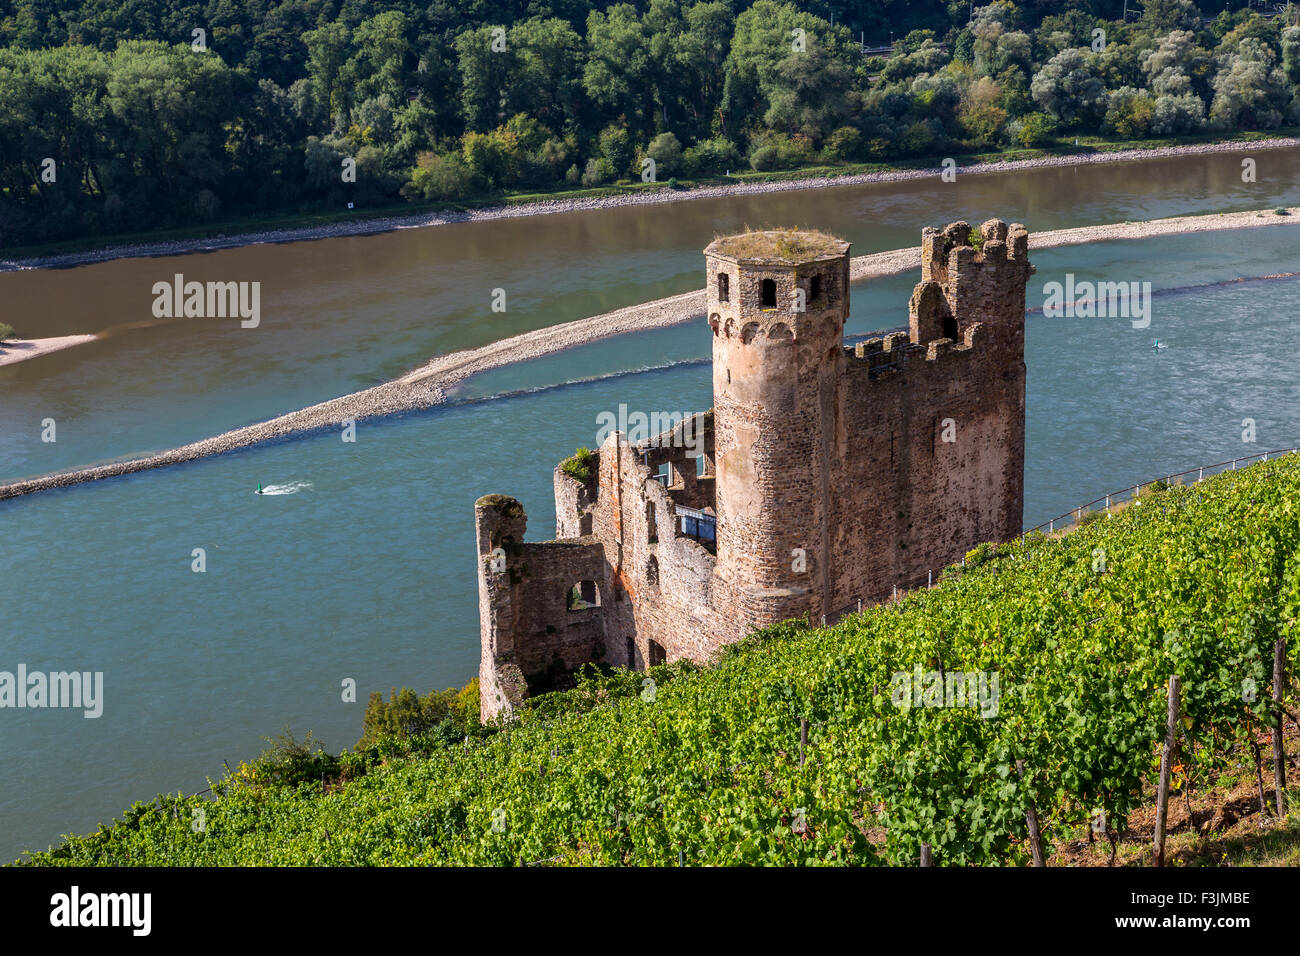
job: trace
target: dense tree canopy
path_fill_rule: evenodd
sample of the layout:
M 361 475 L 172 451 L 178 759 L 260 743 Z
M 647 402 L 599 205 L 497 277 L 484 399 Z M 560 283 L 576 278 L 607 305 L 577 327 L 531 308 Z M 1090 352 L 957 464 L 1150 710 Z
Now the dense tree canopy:
M 1191 0 L 1149 0 L 1124 23 L 1122 0 L 996 0 L 980 7 L 967 2 L 784 0 L 439 0 L 426 4 L 350 0 L 0 0 L 0 241 L 3 245 L 195 224 L 225 216 L 379 206 L 404 199 L 449 200 L 513 189 L 590 185 L 640 177 L 648 156 L 662 176 L 710 176 L 744 164 L 759 170 L 1048 144 L 1056 136 L 1101 133 L 1123 139 L 1300 124 L 1300 26 L 1240 8 L 1207 20 Z M 867 54 L 858 41 L 874 47 L 894 39 L 892 55 Z

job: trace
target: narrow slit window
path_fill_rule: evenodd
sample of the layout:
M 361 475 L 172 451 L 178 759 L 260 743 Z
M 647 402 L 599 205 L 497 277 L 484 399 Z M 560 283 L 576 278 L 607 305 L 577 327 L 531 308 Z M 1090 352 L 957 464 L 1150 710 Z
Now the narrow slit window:
M 761 307 L 776 307 L 776 282 L 772 279 L 763 279 L 761 282 Z
M 717 277 L 718 297 L 718 302 L 729 302 L 729 275 L 725 273 L 719 273 Z

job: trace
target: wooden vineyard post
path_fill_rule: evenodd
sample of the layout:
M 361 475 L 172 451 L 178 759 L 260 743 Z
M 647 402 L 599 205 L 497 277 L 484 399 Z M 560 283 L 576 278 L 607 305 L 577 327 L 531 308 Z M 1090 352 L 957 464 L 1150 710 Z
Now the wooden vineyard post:
M 1259 745 L 1256 741 L 1254 732 L 1252 727 L 1251 732 L 1251 745 L 1254 755 L 1258 789 L 1258 795 L 1261 815 L 1266 818 L 1268 815 L 1268 811 L 1264 785 L 1262 775 L 1262 758 Z
M 1285 817 L 1285 799 L 1286 777 L 1285 755 L 1283 737 L 1283 705 L 1285 681 L 1285 664 L 1286 638 L 1279 638 L 1276 643 L 1273 676 L 1273 700 L 1276 706 L 1275 722 L 1272 728 L 1272 736 L 1277 815 L 1280 820 Z
M 1176 674 L 1169 678 L 1167 727 L 1162 753 L 1157 799 L 1157 811 L 1154 842 L 1155 866 L 1163 867 L 1164 859 L 1170 777 L 1174 751 L 1177 742 L 1180 694 L 1180 679 Z
M 805 750 L 807 745 L 808 731 L 808 723 L 806 718 L 801 718 L 800 723 L 800 751 L 799 764 L 802 768 L 805 762 Z
M 1037 816 L 1035 803 L 1032 798 L 1028 802 L 1026 817 L 1028 832 L 1034 867 L 1045 867 L 1042 847 L 1041 833 Z M 1024 762 L 1017 759 L 1016 764 L 1018 774 L 1023 780 L 1024 776 Z
M 922 843 L 920 854 L 920 867 L 933 867 L 933 861 L 931 845 L 928 843 Z

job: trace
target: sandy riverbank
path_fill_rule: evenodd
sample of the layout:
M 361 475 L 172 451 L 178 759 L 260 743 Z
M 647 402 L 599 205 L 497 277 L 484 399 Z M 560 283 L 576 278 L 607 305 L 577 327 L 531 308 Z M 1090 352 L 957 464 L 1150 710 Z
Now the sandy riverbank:
M 431 407 L 446 402 L 446 389 L 473 374 L 547 355 L 617 335 L 679 324 L 701 316 L 707 304 L 704 289 L 661 299 L 596 316 L 513 336 L 481 347 L 440 356 L 396 380 L 155 455 L 0 485 L 0 499 L 146 470 L 226 452 L 294 434 L 341 427 L 343 423 Z M 1300 206 L 1281 217 L 1270 210 L 1183 217 L 1056 230 L 1030 235 L 1030 250 L 1085 243 L 1254 227 L 1283 227 L 1300 225 Z M 850 264 L 853 281 L 902 273 L 920 266 L 920 246 L 855 257 Z
M 840 176 L 824 176 L 773 182 L 738 183 L 683 190 L 659 189 L 618 196 L 548 200 L 463 211 L 357 220 L 315 227 L 293 228 L 207 238 L 122 245 L 99 250 L 23 259 L 0 259 L 0 272 L 75 266 L 121 258 L 182 255 L 264 243 L 277 243 L 373 234 L 411 228 L 422 228 L 455 223 L 585 211 L 632 205 L 651 205 L 692 200 L 932 178 L 941 174 L 939 165 L 930 168 L 886 171 Z M 1300 138 L 1282 137 L 1245 142 L 1240 141 L 1045 157 L 1037 159 L 991 162 L 959 167 L 959 176 L 1001 173 L 1026 169 L 1079 166 L 1227 152 L 1241 152 L 1300 147 Z
M 0 345 L 0 366 L 14 364 L 42 356 L 63 349 L 93 341 L 97 336 L 90 334 L 72 335 L 31 340 L 11 339 Z

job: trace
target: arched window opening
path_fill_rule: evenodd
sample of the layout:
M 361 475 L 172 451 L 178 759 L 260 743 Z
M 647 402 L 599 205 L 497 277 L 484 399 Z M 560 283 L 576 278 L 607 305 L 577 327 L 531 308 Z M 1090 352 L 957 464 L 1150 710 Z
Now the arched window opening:
M 776 307 L 776 282 L 772 279 L 763 279 L 761 282 L 761 307 Z
M 725 273 L 718 273 L 717 280 L 718 302 L 729 302 L 729 275 Z
M 822 292 L 822 279 L 820 275 L 813 275 L 810 280 L 809 299 L 812 301 L 817 301 L 821 298 Z
M 599 606 L 599 594 L 595 581 L 579 581 L 568 591 L 567 607 L 570 612 L 580 611 Z

